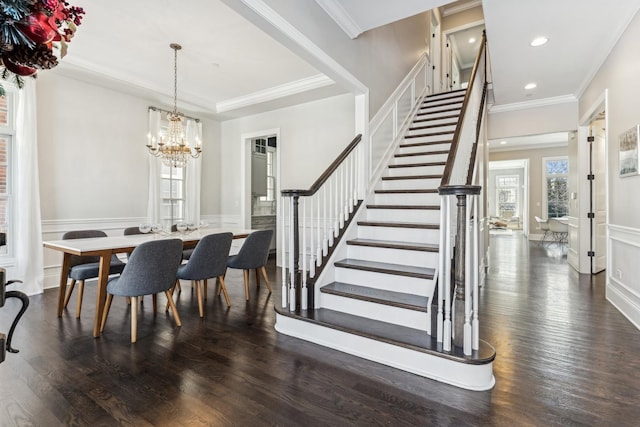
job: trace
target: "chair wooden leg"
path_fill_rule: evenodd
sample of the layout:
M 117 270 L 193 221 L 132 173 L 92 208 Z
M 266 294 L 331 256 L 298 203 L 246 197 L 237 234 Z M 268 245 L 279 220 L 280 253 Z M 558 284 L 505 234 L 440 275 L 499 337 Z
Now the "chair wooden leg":
M 257 268 L 255 270 L 256 282 L 258 289 L 260 286 L 260 276 L 259 269 Z
M 199 312 L 200 317 L 203 318 L 203 298 L 202 285 L 202 281 L 195 281 L 198 304 Z
M 84 280 L 80 280 L 78 283 L 78 291 L 76 309 L 76 318 L 80 318 L 81 313 L 82 301 L 84 289 Z
M 152 302 L 153 312 L 154 316 L 157 315 L 157 294 L 153 294 L 152 297 Z
M 135 297 L 131 297 L 132 304 L 131 305 L 131 342 L 136 344 L 137 340 L 137 329 L 138 307 L 138 297 L 133 296 Z
M 249 270 L 244 269 L 243 272 L 244 277 L 245 295 L 246 301 L 250 300 L 249 299 Z
M 74 289 L 76 283 L 76 279 L 72 279 L 68 286 L 68 290 L 65 296 L 63 307 L 66 308 L 70 299 L 70 297 Z
M 130 305 L 131 305 L 131 297 L 126 297 L 127 304 Z
M 173 299 L 173 295 L 175 291 L 176 288 L 180 288 L 180 280 L 178 279 L 176 279 L 176 281 L 174 285 L 167 291 L 169 293 L 167 294 L 171 296 L 171 299 Z M 165 307 L 165 312 L 168 312 L 170 305 L 168 300 Z
M 269 289 L 270 294 L 273 290 L 270 284 L 265 267 L 263 265 L 260 269 L 268 289 Z
M 178 312 L 177 307 L 176 307 L 174 302 L 169 293 L 169 291 L 165 291 L 165 293 L 167 297 L 173 313 L 177 326 L 181 326 L 181 321 Z
M 106 322 L 110 308 L 112 302 L 113 296 L 112 294 L 107 294 L 107 297 L 103 311 L 101 325 L 100 332 L 102 333 L 104 330 Z
M 229 308 L 231 306 L 230 301 L 230 299 L 227 290 L 224 280 L 224 278 L 223 276 L 219 276 L 218 280 L 219 282 L 219 290 L 223 292 L 225 300 Z
M 205 302 L 207 300 L 208 288 L 208 281 L 206 278 L 204 281 L 204 286 L 203 284 L 204 290 L 203 288 L 204 294 L 204 298 Z

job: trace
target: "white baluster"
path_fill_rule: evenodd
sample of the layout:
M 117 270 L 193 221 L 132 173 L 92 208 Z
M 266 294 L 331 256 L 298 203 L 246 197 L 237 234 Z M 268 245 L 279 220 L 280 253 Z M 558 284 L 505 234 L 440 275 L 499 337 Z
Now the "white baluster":
M 470 194 L 465 196 L 467 209 L 465 211 L 465 257 L 464 261 L 465 265 L 465 284 L 464 325 L 463 334 L 464 332 L 463 350 L 465 355 L 472 355 L 472 338 L 471 315 L 472 302 L 471 299 L 472 284 L 470 279 L 471 275 L 471 260 L 472 256 L 471 251 L 471 198 Z
M 281 204 L 280 212 L 281 220 L 281 261 L 282 269 L 281 273 L 282 277 L 282 296 L 281 294 L 282 302 L 282 308 L 284 309 L 288 307 L 287 298 L 288 294 L 287 289 L 287 242 L 285 230 L 286 218 L 286 204 L 287 198 L 281 196 Z
M 447 216 L 445 200 L 447 196 L 440 196 L 440 245 L 439 250 L 440 256 L 439 260 L 438 289 L 437 327 L 437 342 L 443 342 L 443 328 L 444 324 L 443 309 L 444 283 L 443 279 L 447 272 L 445 268 L 445 259 L 447 255 L 447 241 L 445 237 L 445 214 Z
M 307 231 L 306 226 L 306 198 L 302 198 L 302 228 L 301 232 L 302 236 L 302 269 L 301 276 L 302 274 L 301 305 L 301 310 L 307 310 L 307 301 L 308 297 L 307 292 L 307 258 L 306 235 Z
M 478 205 L 480 198 L 479 196 L 474 196 L 474 211 L 473 246 L 473 319 L 472 323 L 473 335 L 473 343 L 472 347 L 475 351 L 479 349 L 479 289 L 479 215 L 479 209 Z
M 295 250 L 294 237 L 294 199 L 295 198 L 291 197 L 289 216 L 289 222 L 290 226 L 289 239 L 290 256 L 289 257 L 290 261 L 289 266 L 290 270 L 289 297 L 289 310 L 293 313 L 296 309 L 295 280 L 295 269 L 294 262 L 295 254 L 292 252 Z
M 334 192 L 334 207 L 333 214 L 334 216 L 333 235 L 335 239 L 339 236 L 340 224 L 340 205 L 339 196 L 340 198 L 339 184 L 338 180 L 339 176 L 338 171 L 335 171 L 333 175 L 333 180 L 335 189 Z
M 310 238 L 309 253 L 310 258 L 309 263 L 309 276 L 314 279 L 315 275 L 315 237 L 316 235 L 314 226 L 315 222 L 314 211 L 314 202 L 316 199 L 316 195 L 308 197 L 309 203 L 309 213 L 310 221 L 309 234 Z
M 323 186 L 324 199 L 323 202 L 324 213 L 323 218 L 324 237 L 323 244 L 323 254 L 325 257 L 328 253 L 329 239 L 329 231 L 328 216 L 327 214 L 329 201 L 330 199 L 328 181 Z
M 342 221 L 341 228 L 343 228 L 345 223 L 348 219 L 348 213 L 349 215 L 347 197 L 348 199 L 348 177 L 347 173 L 348 163 L 347 165 L 348 157 L 345 162 L 341 168 L 342 170 L 342 180 L 341 203 L 342 215 L 341 213 Z
M 317 222 L 316 226 L 317 230 L 317 264 L 318 268 L 321 265 L 323 245 L 321 237 L 322 235 L 321 210 L 321 191 L 323 190 L 318 190 L 316 194 L 317 198 L 316 200 L 317 204 L 317 217 L 316 222 Z
M 446 213 L 445 220 L 445 226 L 444 230 L 447 250 L 445 254 L 444 283 L 444 308 L 445 310 L 443 334 L 443 348 L 446 352 L 451 350 L 452 333 L 451 316 L 451 278 L 450 274 L 451 270 L 451 240 L 450 227 L 451 215 L 450 213 L 451 205 L 450 201 L 452 196 L 445 196 L 445 209 Z
M 333 247 L 334 243 L 334 226 L 333 222 L 334 208 L 334 196 L 335 192 L 333 184 L 333 176 L 330 176 L 325 184 L 329 187 L 329 198 L 328 211 L 329 215 L 328 219 L 329 229 L 329 247 Z

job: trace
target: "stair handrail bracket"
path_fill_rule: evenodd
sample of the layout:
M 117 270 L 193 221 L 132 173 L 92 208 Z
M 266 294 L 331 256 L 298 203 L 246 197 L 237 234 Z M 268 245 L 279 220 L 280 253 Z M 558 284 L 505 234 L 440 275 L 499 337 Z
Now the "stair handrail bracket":
M 440 226 L 440 257 L 438 287 L 438 305 L 436 317 L 437 342 L 442 343 L 444 351 L 452 351 L 452 345 L 462 348 L 465 356 L 470 357 L 479 349 L 479 269 L 480 195 L 483 188 L 479 185 L 474 185 L 475 171 L 478 164 L 477 153 L 486 110 L 487 78 L 486 35 L 483 34 L 482 44 L 475 62 L 452 142 L 441 184 L 438 190 L 441 199 Z

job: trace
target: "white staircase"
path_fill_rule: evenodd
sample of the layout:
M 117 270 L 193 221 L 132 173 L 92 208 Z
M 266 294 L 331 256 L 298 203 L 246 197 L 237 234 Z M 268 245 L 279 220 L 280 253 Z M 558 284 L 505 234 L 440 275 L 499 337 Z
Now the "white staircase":
M 435 321 L 432 305 L 438 274 L 440 229 L 440 198 L 438 191 L 465 93 L 458 91 L 426 97 L 382 176 L 346 231 L 315 284 L 319 291 L 315 309 L 294 313 L 278 308 L 276 329 L 280 332 L 441 381 L 473 390 L 484 390 L 493 387 L 492 361 L 496 355 L 486 343 L 470 357 L 463 354 L 460 348 L 455 347 L 449 352 L 443 351 L 441 343 L 437 343 L 432 328 Z

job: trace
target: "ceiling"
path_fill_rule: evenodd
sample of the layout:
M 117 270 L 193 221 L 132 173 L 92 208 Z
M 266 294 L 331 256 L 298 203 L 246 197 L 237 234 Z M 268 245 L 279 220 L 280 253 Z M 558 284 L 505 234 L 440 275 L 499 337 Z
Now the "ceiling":
M 82 25 L 69 47 L 69 53 L 56 69 L 73 77 L 127 89 L 162 105 L 171 105 L 173 93 L 173 52 L 168 45 L 174 41 L 184 46 L 178 55 L 178 107 L 189 112 L 221 118 L 234 117 L 346 92 L 332 81 L 218 0 L 192 0 L 185 2 L 162 0 L 111 1 L 73 0 L 73 5 L 85 7 L 86 13 Z M 575 100 L 581 93 L 640 6 L 639 0 L 604 1 L 600 0 L 544 0 L 528 1 L 482 0 L 493 76 L 494 109 L 514 105 Z M 341 28 L 345 29 L 343 20 L 351 21 L 350 31 L 365 31 L 440 6 L 445 19 L 481 3 L 477 0 L 406 0 L 390 2 L 386 0 L 316 0 L 333 17 L 341 15 Z M 481 31 L 481 27 L 451 32 L 460 53 L 460 62 L 464 65 L 472 62 L 469 58 L 468 31 Z M 544 34 L 550 41 L 542 47 L 533 48 L 528 45 L 534 37 Z M 538 84 L 534 90 L 526 91 L 524 85 L 531 82 Z

